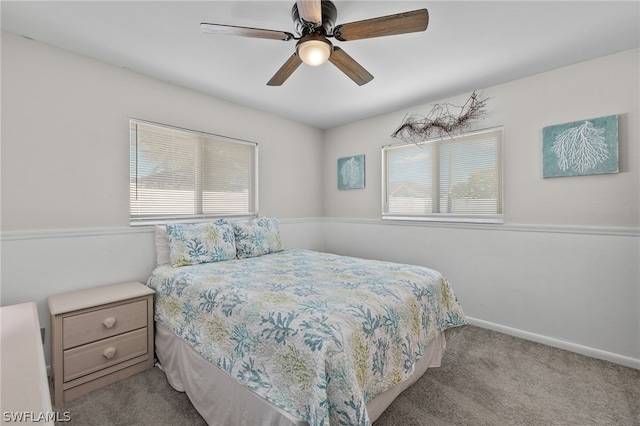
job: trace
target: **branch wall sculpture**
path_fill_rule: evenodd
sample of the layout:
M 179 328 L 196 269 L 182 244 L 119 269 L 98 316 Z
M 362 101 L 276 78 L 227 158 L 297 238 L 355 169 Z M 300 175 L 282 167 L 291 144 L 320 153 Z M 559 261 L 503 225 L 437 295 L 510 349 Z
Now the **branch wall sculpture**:
M 400 126 L 392 133 L 391 137 L 407 142 L 418 143 L 437 137 L 442 137 L 447 136 L 452 137 L 460 134 L 468 128 L 472 120 L 479 119 L 484 117 L 487 98 L 479 100 L 475 90 L 463 106 L 457 106 L 450 104 L 436 104 L 426 117 L 418 114 L 413 114 L 405 118 Z M 454 108 L 460 110 L 456 115 L 450 111 Z

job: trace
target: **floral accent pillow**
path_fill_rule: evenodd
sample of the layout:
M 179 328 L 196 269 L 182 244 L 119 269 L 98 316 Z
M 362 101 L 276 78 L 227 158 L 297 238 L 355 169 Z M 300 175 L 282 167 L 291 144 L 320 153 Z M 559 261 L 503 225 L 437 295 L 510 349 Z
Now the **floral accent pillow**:
M 167 224 L 166 227 L 169 246 L 169 253 L 172 266 L 176 267 L 227 260 L 235 258 L 236 254 L 234 231 L 233 224 L 223 219 L 212 222 L 192 224 Z
M 284 250 L 279 231 L 278 222 L 276 218 L 255 218 L 257 219 L 236 222 L 234 224 L 237 258 L 246 258 L 259 256 Z

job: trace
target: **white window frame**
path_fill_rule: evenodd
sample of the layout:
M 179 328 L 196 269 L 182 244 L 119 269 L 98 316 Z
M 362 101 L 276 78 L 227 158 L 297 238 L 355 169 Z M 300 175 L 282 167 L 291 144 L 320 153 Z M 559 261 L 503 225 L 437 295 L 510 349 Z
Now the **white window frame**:
M 438 222 L 449 222 L 503 224 L 503 157 L 502 153 L 504 133 L 502 126 L 465 133 L 455 137 L 437 138 L 418 143 L 404 143 L 382 146 L 382 220 L 388 220 Z M 496 212 L 490 213 L 460 213 L 440 212 L 440 196 L 441 186 L 439 173 L 440 161 L 439 155 L 430 155 L 431 161 L 433 186 L 432 212 L 408 212 L 410 211 L 389 213 L 389 186 L 388 153 L 400 149 L 411 149 L 413 145 L 417 151 L 427 146 L 437 153 L 440 146 L 469 141 L 490 133 L 496 134 L 497 167 L 499 187 Z
M 162 224 L 178 221 L 183 222 L 193 222 L 224 217 L 229 218 L 253 218 L 258 216 L 258 147 L 257 143 L 210 133 L 134 118 L 130 118 L 129 126 L 130 130 L 130 171 L 129 180 L 130 196 L 129 221 L 131 226 Z M 157 214 L 134 214 L 133 201 L 136 197 L 139 160 L 137 142 L 137 133 L 134 129 L 137 123 L 165 129 L 176 132 L 183 132 L 197 136 L 199 140 L 213 142 L 236 143 L 253 147 L 253 159 L 250 174 L 250 188 L 248 188 L 247 211 L 239 212 L 222 212 L 218 214 L 207 214 L 202 212 L 203 197 L 202 172 L 203 165 L 194 165 L 197 170 L 194 187 L 195 195 L 195 211 L 190 214 L 171 213 Z M 201 159 L 202 147 L 205 142 L 199 142 L 194 149 L 195 164 Z

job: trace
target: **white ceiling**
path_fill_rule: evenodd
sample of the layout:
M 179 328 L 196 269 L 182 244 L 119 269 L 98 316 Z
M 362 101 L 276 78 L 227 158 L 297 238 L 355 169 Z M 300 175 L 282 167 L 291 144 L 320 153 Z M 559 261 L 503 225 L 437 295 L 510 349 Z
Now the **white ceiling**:
M 330 63 L 317 67 L 302 65 L 281 87 L 270 87 L 265 84 L 294 51 L 296 41 L 279 41 L 207 34 L 200 32 L 200 22 L 236 25 L 294 32 L 290 9 L 295 1 L 7 1 L 0 2 L 2 29 L 185 87 L 325 129 L 364 118 L 465 93 L 597 57 L 640 46 L 640 2 L 636 1 L 345 1 L 333 1 L 338 10 L 338 24 L 423 8 L 430 10 L 429 28 L 424 32 L 348 42 L 333 41 L 374 75 L 374 81 L 359 87 Z

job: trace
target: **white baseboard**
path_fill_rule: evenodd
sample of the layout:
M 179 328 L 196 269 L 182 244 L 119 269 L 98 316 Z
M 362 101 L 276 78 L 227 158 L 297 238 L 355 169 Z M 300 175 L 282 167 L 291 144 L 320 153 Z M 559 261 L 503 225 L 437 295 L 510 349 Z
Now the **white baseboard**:
M 513 328 L 490 322 L 470 317 L 467 318 L 468 323 L 476 326 L 520 338 L 532 341 L 583 355 L 640 370 L 640 359 L 633 358 L 601 350 L 545 336 Z

